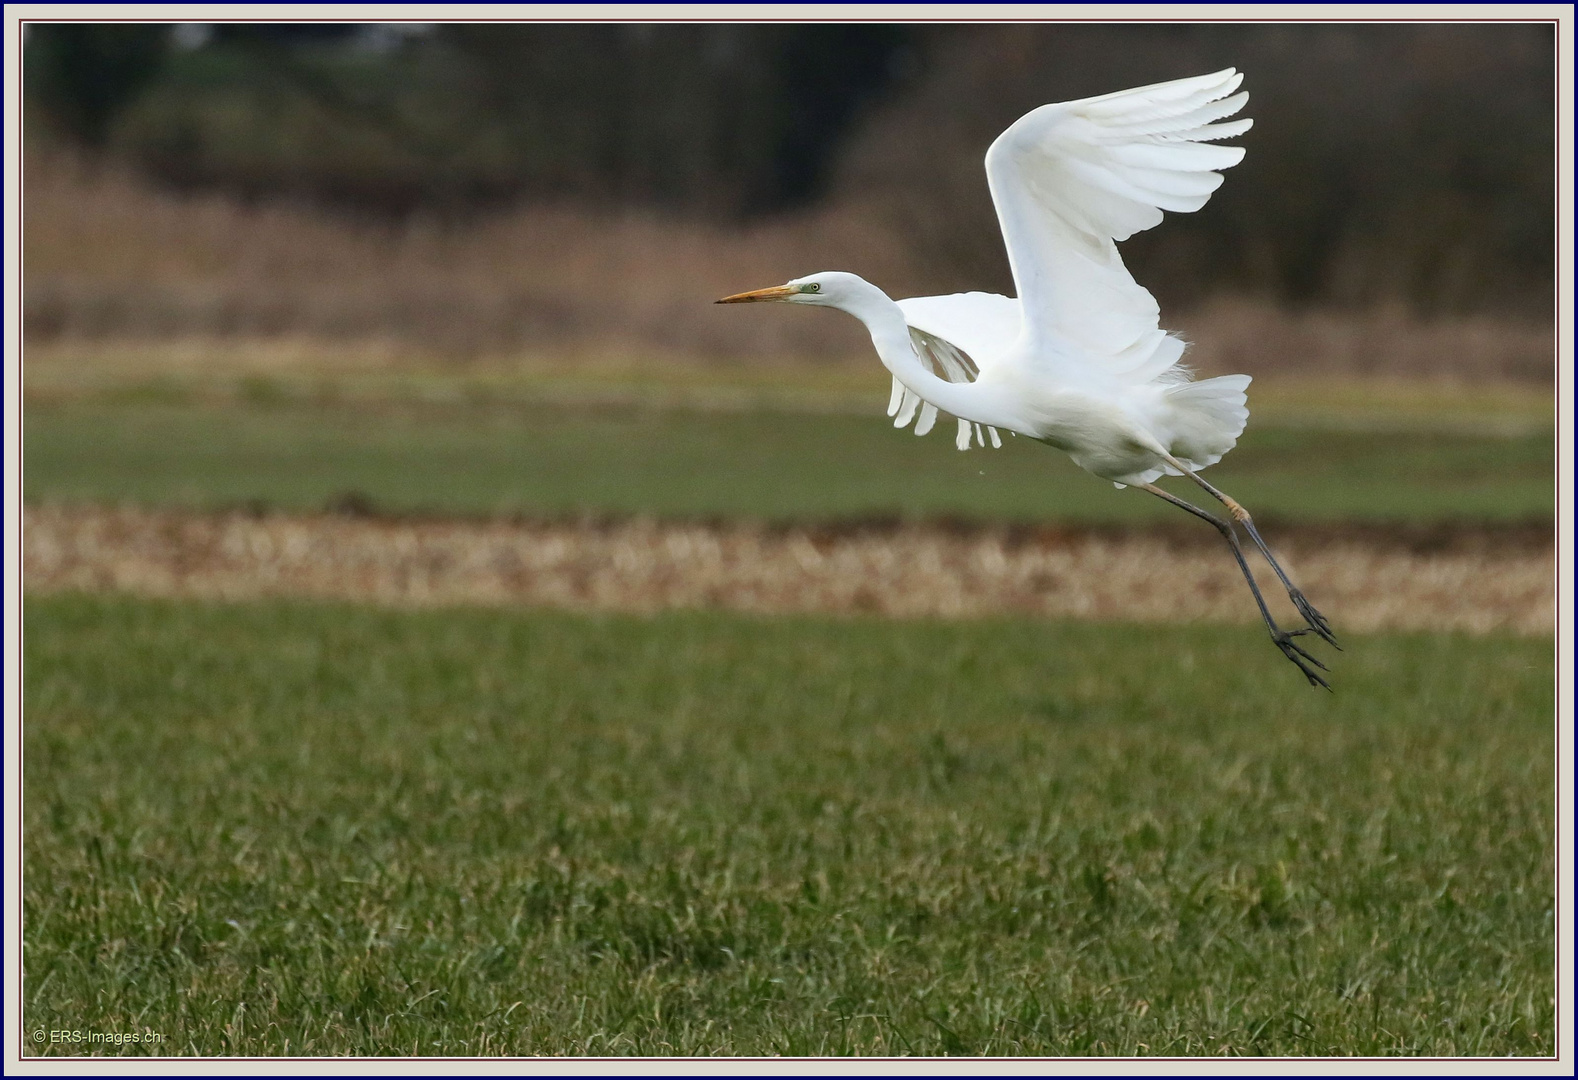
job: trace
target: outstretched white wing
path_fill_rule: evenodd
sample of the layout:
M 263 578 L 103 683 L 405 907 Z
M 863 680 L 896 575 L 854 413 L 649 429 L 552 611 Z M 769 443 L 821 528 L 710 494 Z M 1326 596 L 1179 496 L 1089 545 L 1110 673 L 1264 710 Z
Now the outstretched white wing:
M 1248 94 L 1236 91 L 1243 77 L 1229 68 L 1218 73 L 1037 108 L 1018 120 L 993 142 L 986 155 L 986 170 L 1035 357 L 1099 363 L 1111 374 L 1127 381 L 1146 382 L 1170 368 L 1181 357 L 1183 343 L 1159 330 L 1157 302 L 1124 267 L 1114 242 L 1161 223 L 1163 211 L 1190 212 L 1200 209 L 1223 180 L 1218 171 L 1239 163 L 1245 150 L 1208 143 L 1244 133 L 1252 124 L 1248 119 L 1220 123 L 1244 107 Z

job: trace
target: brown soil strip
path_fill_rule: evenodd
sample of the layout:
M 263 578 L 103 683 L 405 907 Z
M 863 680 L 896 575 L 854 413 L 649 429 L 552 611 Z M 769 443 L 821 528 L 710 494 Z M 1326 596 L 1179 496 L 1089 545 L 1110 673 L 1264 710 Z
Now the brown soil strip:
M 1154 622 L 1255 622 L 1255 609 L 1226 549 L 1209 531 L 1028 528 L 867 523 L 843 526 L 779 526 L 627 522 L 583 523 L 188 512 L 43 505 L 24 510 L 24 581 L 27 591 L 122 590 L 146 595 L 234 599 L 289 595 L 406 605 L 485 604 L 647 612 L 675 608 L 719 608 L 757 612 L 865 612 L 896 616 L 978 617 L 1009 613 Z M 1268 529 L 1290 573 L 1340 630 L 1424 629 L 1545 634 L 1554 626 L 1554 559 L 1549 527 L 1538 524 L 1504 529 L 1465 526 L 1424 528 L 1338 527 Z M 1267 570 L 1268 598 L 1292 614 Z

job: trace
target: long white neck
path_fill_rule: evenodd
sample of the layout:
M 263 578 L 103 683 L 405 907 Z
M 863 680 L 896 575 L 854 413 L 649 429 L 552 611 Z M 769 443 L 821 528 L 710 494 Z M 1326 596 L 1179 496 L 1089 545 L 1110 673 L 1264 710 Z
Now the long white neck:
M 833 306 L 858 318 L 868 330 L 881 362 L 903 384 L 925 401 L 959 418 L 982 423 L 1007 426 L 973 383 L 950 383 L 936 375 L 916 353 L 902 309 L 878 287 L 857 278 L 858 284 L 826 306 Z

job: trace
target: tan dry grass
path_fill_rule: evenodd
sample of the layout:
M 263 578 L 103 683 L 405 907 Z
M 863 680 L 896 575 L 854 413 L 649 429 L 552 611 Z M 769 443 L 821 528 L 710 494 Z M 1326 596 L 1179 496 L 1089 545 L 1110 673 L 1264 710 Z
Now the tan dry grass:
M 1280 378 L 1345 377 L 1427 380 L 1517 381 L 1546 386 L 1554 381 L 1556 366 L 1555 327 L 1487 316 L 1458 317 L 1426 322 L 1394 307 L 1361 312 L 1308 311 L 1292 312 L 1243 299 L 1221 298 L 1166 322 L 1191 343 L 1188 360 L 1205 374 L 1245 373 Z
M 903 617 L 977 617 L 1005 614 L 1159 622 L 1254 622 L 1256 611 L 1227 552 L 1211 539 L 1170 533 L 961 530 L 933 527 L 827 529 L 630 522 L 604 525 L 228 514 L 49 506 L 25 509 L 24 584 L 29 591 L 121 590 L 150 595 L 238 600 L 269 596 L 301 596 L 404 605 L 487 604 L 646 612 L 677 608 L 717 608 L 764 613 L 861 612 Z M 1341 630 L 1425 629 L 1543 634 L 1554 628 L 1554 561 L 1548 538 L 1517 534 L 1508 542 L 1408 543 L 1371 530 L 1345 540 L 1330 532 L 1282 545 L 1289 570 Z
M 58 152 L 33 151 L 26 162 L 24 219 L 25 319 L 29 344 L 65 339 L 185 340 L 195 338 L 327 343 L 315 351 L 404 360 L 633 354 L 739 365 L 797 359 L 870 366 L 869 341 L 854 321 L 768 307 L 747 312 L 712 306 L 717 296 L 828 268 L 858 271 L 900 296 L 940 291 L 943 281 L 882 213 L 849 201 L 749 228 L 731 229 L 563 206 L 527 206 L 459 225 L 417 220 L 398 226 L 358 222 L 320 210 L 164 192 L 109 166 L 92 167 Z M 1241 371 L 1255 376 L 1347 374 L 1548 381 L 1555 370 L 1551 327 L 1508 319 L 1457 318 L 1425 323 L 1400 313 L 1292 313 L 1249 301 L 1221 301 L 1192 312 L 1167 312 L 1164 322 L 1196 342 L 1190 359 L 1206 372 Z
M 416 219 L 401 225 L 361 222 L 320 210 L 276 204 L 247 205 L 219 196 L 183 196 L 150 188 L 127 173 L 52 154 L 34 154 L 28 159 L 24 233 L 27 326 L 32 340 L 66 337 L 184 338 L 193 336 L 383 342 L 385 349 L 454 358 L 584 347 L 644 348 L 713 357 L 770 355 L 849 356 L 865 341 L 857 324 L 774 310 L 747 323 L 711 301 L 730 293 L 783 280 L 788 266 L 801 273 L 837 265 L 852 252 L 875 278 L 893 277 L 882 239 L 856 219 L 831 215 L 792 219 L 741 230 L 714 229 L 638 213 L 601 213 L 538 204 L 462 224 Z

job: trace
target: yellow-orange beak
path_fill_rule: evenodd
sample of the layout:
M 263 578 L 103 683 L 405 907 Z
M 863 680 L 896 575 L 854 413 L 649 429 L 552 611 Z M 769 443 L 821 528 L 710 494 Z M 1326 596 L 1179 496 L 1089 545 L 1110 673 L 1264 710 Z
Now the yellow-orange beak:
M 774 287 L 739 293 L 717 300 L 719 304 L 769 301 L 786 299 L 798 291 L 795 287 L 788 285 L 781 285 Z

